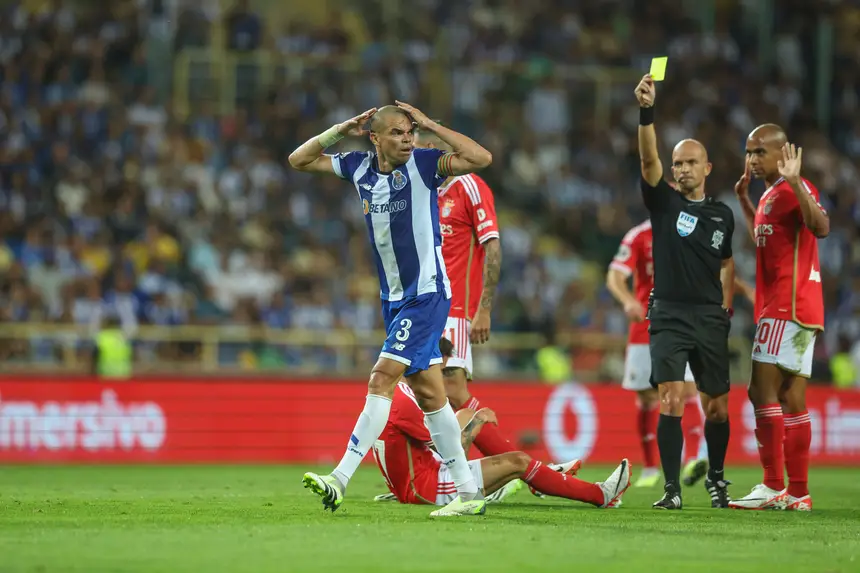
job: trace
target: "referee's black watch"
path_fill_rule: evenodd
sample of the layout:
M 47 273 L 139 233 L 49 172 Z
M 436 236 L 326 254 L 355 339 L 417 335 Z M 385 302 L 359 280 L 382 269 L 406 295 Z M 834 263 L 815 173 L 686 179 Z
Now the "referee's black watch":
M 730 320 L 732 318 L 734 313 L 733 308 L 729 307 L 728 308 L 724 307 L 723 308 L 723 309 Z

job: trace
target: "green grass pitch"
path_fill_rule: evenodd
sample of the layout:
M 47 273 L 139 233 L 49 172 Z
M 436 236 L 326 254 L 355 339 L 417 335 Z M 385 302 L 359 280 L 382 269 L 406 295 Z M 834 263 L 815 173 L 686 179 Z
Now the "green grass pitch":
M 592 571 L 633 573 L 673 571 L 815 573 L 860 571 L 860 492 L 857 469 L 817 469 L 811 475 L 815 510 L 812 514 L 710 510 L 702 484 L 685 491 L 685 509 L 679 512 L 660 512 L 649 508 L 660 492 L 629 489 L 619 510 L 601 510 L 560 499 L 539 500 L 524 490 L 504 503 L 489 506 L 485 517 L 436 520 L 427 517 L 432 508 L 373 502 L 372 496 L 385 490 L 376 467 L 363 467 L 350 486 L 345 503 L 336 514 L 324 513 L 319 499 L 301 488 L 301 474 L 309 468 L 286 466 L 0 466 L 0 573 L 107 572 L 323 572 L 327 573 L 463 571 L 468 572 Z M 759 479 L 760 469 L 729 468 L 733 495 L 742 496 Z M 604 478 L 612 468 L 586 466 L 580 475 L 589 480 Z

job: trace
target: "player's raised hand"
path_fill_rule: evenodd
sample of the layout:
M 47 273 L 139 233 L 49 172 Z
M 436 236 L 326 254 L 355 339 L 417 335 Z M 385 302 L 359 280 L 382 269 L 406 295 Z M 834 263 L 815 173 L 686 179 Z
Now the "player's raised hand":
M 432 125 L 436 124 L 422 112 L 409 104 L 395 100 L 395 103 L 397 107 L 403 110 L 410 115 L 414 123 L 420 128 L 425 129 Z
M 476 418 L 485 423 L 489 423 L 493 424 L 498 425 L 498 421 L 495 413 L 491 409 L 487 408 L 483 408 L 476 413 Z
M 470 340 L 472 344 L 481 344 L 485 343 L 489 340 L 490 336 L 491 321 L 490 312 L 482 310 L 480 306 L 473 317 L 470 327 Z
M 654 104 L 656 96 L 656 85 L 650 74 L 646 74 L 637 86 L 634 92 L 639 103 L 640 107 L 652 107 Z
M 624 305 L 624 311 L 629 320 L 637 323 L 645 321 L 645 311 L 642 306 L 638 301 L 633 300 Z
M 778 172 L 788 182 L 799 181 L 802 162 L 802 148 L 797 147 L 793 144 L 787 143 L 782 148 L 783 159 L 778 161 Z
M 744 173 L 735 185 L 734 190 L 736 194 L 739 198 L 743 199 L 748 197 L 748 189 L 751 177 L 750 156 L 746 156 Z
M 364 127 L 367 122 L 376 112 L 378 108 L 372 108 L 357 116 L 340 124 L 339 125 L 337 130 L 341 135 L 348 136 L 365 136 L 369 133 Z

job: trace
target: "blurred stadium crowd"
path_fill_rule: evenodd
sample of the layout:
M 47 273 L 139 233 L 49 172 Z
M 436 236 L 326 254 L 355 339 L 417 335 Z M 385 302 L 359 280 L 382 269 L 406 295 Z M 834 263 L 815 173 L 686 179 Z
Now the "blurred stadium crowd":
M 325 19 L 292 19 L 282 2 L 215 0 L 117 0 L 106 4 L 65 0 L 3 2 L 0 19 L 0 321 L 94 324 L 114 315 L 130 330 L 141 324 L 263 324 L 276 328 L 373 330 L 379 326 L 378 293 L 358 204 L 346 185 L 286 170 L 285 157 L 295 146 L 328 126 L 395 98 L 407 101 L 474 137 L 493 152 L 496 163 L 483 175 L 495 190 L 502 228 L 504 268 L 492 324 L 495 332 L 582 331 L 624 335 L 626 320 L 601 284 L 606 268 L 626 230 L 646 218 L 637 190 L 636 109 L 632 89 L 653 55 L 669 54 L 668 80 L 659 86 L 657 123 L 667 161 L 671 143 L 692 135 L 707 144 L 714 167 L 708 190 L 736 207 L 731 188 L 742 171 L 744 137 L 758 122 L 780 122 L 804 149 L 804 174 L 819 186 L 832 219 L 832 234 L 820 244 L 829 331 L 817 348 L 817 375 L 828 378 L 827 361 L 860 339 L 860 186 L 860 10 L 850 2 L 761 1 L 503 0 L 323 1 Z M 186 74 L 173 73 L 178 54 L 191 51 L 238 58 L 230 87 L 212 80 L 212 67 L 192 62 Z M 755 262 L 750 239 L 739 225 L 735 249 L 741 275 L 751 281 Z M 523 367 L 483 351 L 475 353 L 479 372 Z M 749 305 L 739 304 L 734 334 L 752 335 Z M 5 344 L 0 359 L 20 359 L 38 350 L 32 345 Z M 818 71 L 825 64 L 833 68 L 823 107 Z M 834 24 L 832 45 L 822 49 L 822 17 Z M 595 66 L 629 69 L 596 81 Z M 762 17 L 774 23 L 772 37 L 762 36 Z M 49 344 L 39 359 L 54 356 Z M 860 345 L 852 350 L 860 365 Z

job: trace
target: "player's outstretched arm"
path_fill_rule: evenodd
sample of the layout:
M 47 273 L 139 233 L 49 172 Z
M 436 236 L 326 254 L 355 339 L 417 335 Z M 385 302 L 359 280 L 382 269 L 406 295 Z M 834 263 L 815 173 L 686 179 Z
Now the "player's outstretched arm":
M 806 188 L 800 174 L 802 159 L 802 148 L 796 148 L 794 144 L 786 143 L 782 150 L 783 158 L 778 164 L 779 173 L 789 184 L 797 197 L 801 211 L 804 225 L 811 230 L 816 237 L 821 238 L 828 237 L 830 228 L 828 216 L 816 199 Z
M 396 105 L 410 115 L 420 130 L 432 133 L 452 148 L 452 152 L 447 153 L 440 158 L 438 171 L 440 175 L 462 175 L 477 172 L 489 166 L 492 162 L 492 154 L 472 139 L 448 128 L 440 125 L 429 118 L 421 111 L 406 103 L 395 101 Z
M 656 133 L 653 122 L 654 116 L 654 106 L 656 94 L 655 84 L 650 74 L 646 74 L 635 89 L 635 94 L 640 107 L 640 124 L 638 128 L 638 142 L 642 177 L 652 187 L 656 187 L 663 177 L 663 167 L 659 158 Z
M 350 136 L 363 136 L 368 134 L 363 127 L 366 123 L 376 112 L 376 107 L 345 122 L 333 126 L 324 132 L 307 141 L 290 154 L 288 159 L 289 163 L 294 169 L 305 172 L 337 175 L 331 157 L 323 154 L 326 148 L 330 147 L 345 137 Z

